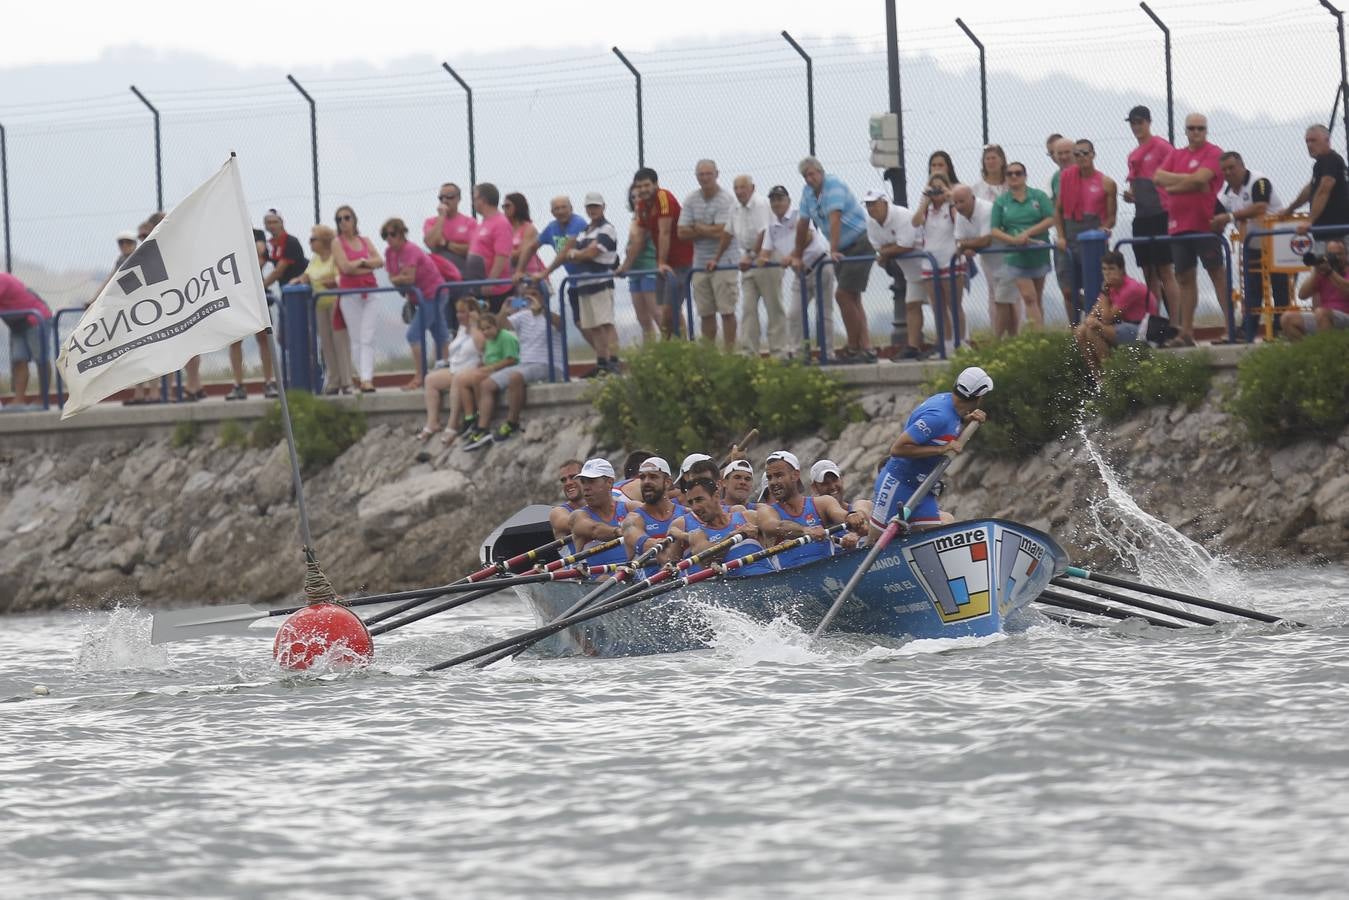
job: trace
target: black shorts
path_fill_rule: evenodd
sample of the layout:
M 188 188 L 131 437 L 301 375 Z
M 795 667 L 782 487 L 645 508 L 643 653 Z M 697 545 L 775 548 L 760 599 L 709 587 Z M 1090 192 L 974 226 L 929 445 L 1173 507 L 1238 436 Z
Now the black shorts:
M 1181 232 L 1174 237 L 1182 237 L 1188 235 L 1202 235 L 1203 237 L 1175 241 L 1171 243 L 1172 260 L 1177 274 L 1185 273 L 1194 269 L 1200 260 L 1207 271 L 1223 266 L 1224 258 L 1218 236 L 1207 232 Z
M 1141 267 L 1158 267 L 1172 264 L 1172 250 L 1166 242 L 1143 242 L 1132 245 L 1137 264 Z M 1168 216 L 1164 211 L 1159 214 L 1135 217 L 1132 226 L 1132 235 L 1136 238 L 1167 236 Z

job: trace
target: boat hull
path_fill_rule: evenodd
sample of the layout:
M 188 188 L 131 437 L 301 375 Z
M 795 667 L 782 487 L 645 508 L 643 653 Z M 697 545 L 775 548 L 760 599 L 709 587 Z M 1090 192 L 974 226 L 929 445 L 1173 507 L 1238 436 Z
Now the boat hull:
M 895 639 L 926 639 L 992 635 L 1001 632 L 1008 618 L 1031 602 L 1069 564 L 1065 553 L 1052 538 L 1037 530 L 1006 520 L 988 519 L 950 524 L 892 542 L 880 555 L 832 623 L 831 631 Z M 785 616 L 804 630 L 814 630 L 867 553 L 859 549 L 783 571 L 747 578 L 718 578 L 631 606 L 568 629 L 537 644 L 532 652 L 549 657 L 585 654 L 604 657 L 654 654 L 706 648 L 714 634 L 708 607 L 726 608 L 763 623 Z M 541 623 L 553 620 L 593 588 L 589 584 L 547 583 L 514 588 Z

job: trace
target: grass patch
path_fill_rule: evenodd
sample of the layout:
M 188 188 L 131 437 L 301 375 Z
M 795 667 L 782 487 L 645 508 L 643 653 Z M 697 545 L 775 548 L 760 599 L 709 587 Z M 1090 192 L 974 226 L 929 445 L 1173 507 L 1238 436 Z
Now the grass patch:
M 201 423 L 195 420 L 183 420 L 176 423 L 170 439 L 171 446 L 175 449 L 185 449 L 195 444 L 199 438 L 201 431 Z
M 243 448 L 247 446 L 249 441 L 249 432 L 239 420 L 231 419 L 223 422 L 220 427 L 217 436 L 218 443 L 223 447 L 232 448 Z
M 1259 444 L 1276 445 L 1310 437 L 1333 441 L 1349 422 L 1349 331 L 1337 330 L 1312 335 L 1303 341 L 1267 344 L 1247 354 L 1239 364 L 1236 395 L 1229 403 L 1228 410 L 1242 422 L 1249 436 Z
M 626 357 L 629 375 L 599 381 L 588 394 L 600 415 L 599 437 L 607 445 L 627 448 L 644 447 L 674 462 L 693 451 L 717 452 L 756 426 L 767 435 L 789 438 L 823 429 L 835 437 L 848 422 L 862 419 L 862 413 L 847 387 L 819 367 L 792 365 L 779 360 L 726 353 L 709 342 L 673 340 L 647 344 Z
M 364 414 L 360 409 L 344 403 L 327 402 L 305 391 L 290 390 L 286 393 L 297 448 L 303 469 L 311 472 L 327 466 L 365 434 L 367 426 Z M 258 447 L 271 447 L 285 439 L 280 401 L 271 405 L 264 417 L 255 424 L 252 433 L 252 443 Z

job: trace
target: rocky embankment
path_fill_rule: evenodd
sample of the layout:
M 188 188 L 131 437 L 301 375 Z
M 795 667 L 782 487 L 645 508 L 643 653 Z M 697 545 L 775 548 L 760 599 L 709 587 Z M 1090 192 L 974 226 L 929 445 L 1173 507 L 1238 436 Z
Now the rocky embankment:
M 119 601 L 156 604 L 249 600 L 278 601 L 297 594 L 302 576 L 296 514 L 284 444 L 267 450 L 222 447 L 208 432 L 194 445 L 174 449 L 168 439 L 89 442 L 48 455 L 0 448 L 0 612 L 90 606 Z M 332 466 L 306 479 L 306 494 L 319 558 L 338 591 L 402 589 L 449 581 L 473 567 L 481 540 L 501 519 L 525 504 L 557 499 L 556 469 L 564 459 L 602 453 L 620 461 L 621 450 L 598 447 L 586 424 L 585 408 L 572 405 L 527 413 L 525 434 L 480 453 L 449 450 L 417 463 L 412 428 L 376 425 Z M 1260 560 L 1349 560 L 1349 430 L 1335 442 L 1301 442 L 1273 452 L 1246 444 L 1237 425 L 1212 401 L 1196 410 L 1154 409 L 1111 429 L 1091 429 L 1091 438 L 1138 506 L 1208 547 Z M 969 452 L 951 467 L 944 504 L 960 516 L 997 515 L 1050 531 L 1076 558 L 1105 563 L 1098 529 L 1124 523 L 1082 438 L 1076 436 L 1052 444 L 1030 461 L 1010 461 Z M 804 462 L 828 455 L 842 465 L 852 494 L 867 493 L 875 464 L 920 396 L 914 388 L 886 385 L 860 394 L 870 421 L 851 425 L 832 443 L 817 435 L 789 443 Z M 772 442 L 766 440 L 754 453 L 756 468 Z

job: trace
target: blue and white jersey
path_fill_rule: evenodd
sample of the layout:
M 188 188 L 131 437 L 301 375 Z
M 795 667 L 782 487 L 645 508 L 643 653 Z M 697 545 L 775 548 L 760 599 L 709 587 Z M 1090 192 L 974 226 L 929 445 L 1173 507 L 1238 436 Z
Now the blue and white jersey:
M 962 418 L 955 408 L 955 399 L 953 393 L 947 392 L 929 397 L 912 412 L 903 431 L 919 446 L 945 446 L 958 439 L 962 426 Z M 891 457 L 885 468 L 902 481 L 920 481 L 935 468 L 941 459 L 940 455 L 918 459 Z
M 585 563 L 589 565 L 597 565 L 623 563 L 627 561 L 627 550 L 621 543 L 614 547 L 586 558 Z M 594 510 L 588 507 L 584 510 L 586 514 L 596 521 L 614 527 L 620 527 L 622 522 L 630 510 L 625 502 L 617 499 L 614 504 L 614 511 L 611 518 L 603 518 L 596 514 Z M 598 541 L 590 541 L 582 549 L 604 542 Z
M 813 541 L 783 552 L 776 556 L 780 569 L 787 569 L 833 555 L 833 545 L 829 540 Z M 792 515 L 780 504 L 775 502 L 771 504 L 782 520 L 795 522 L 805 527 L 824 527 L 825 523 L 817 511 L 813 497 L 805 497 L 801 515 Z

